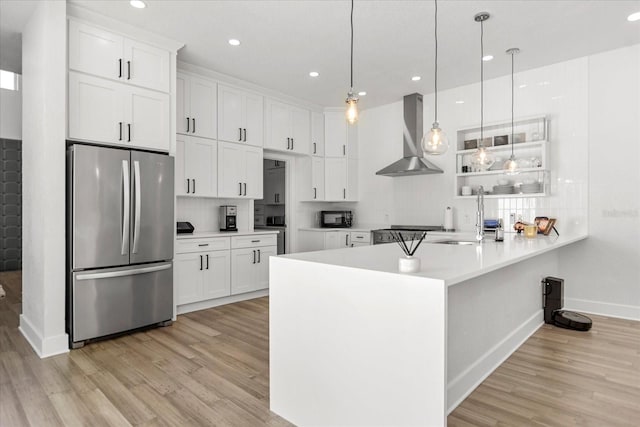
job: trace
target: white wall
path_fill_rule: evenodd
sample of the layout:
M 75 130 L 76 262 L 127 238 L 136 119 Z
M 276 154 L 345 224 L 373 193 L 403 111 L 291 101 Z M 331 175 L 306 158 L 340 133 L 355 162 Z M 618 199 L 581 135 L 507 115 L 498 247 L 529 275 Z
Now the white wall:
M 565 306 L 578 310 L 636 319 L 640 319 L 640 44 L 630 47 L 607 52 L 589 57 L 589 79 L 588 83 L 589 103 L 589 164 L 589 239 L 561 251 L 561 275 L 565 280 Z
M 66 110 L 66 2 L 40 2 L 23 30 L 23 123 L 22 127 L 23 149 L 23 272 L 22 276 L 23 290 L 22 314 L 20 318 L 20 329 L 39 355 L 44 357 L 68 351 L 68 338 L 65 332 L 65 134 Z
M 4 89 L 0 89 L 0 138 L 8 139 L 21 140 L 22 138 L 22 92 Z
M 219 207 L 225 205 L 233 205 L 237 206 L 237 228 L 241 231 L 253 230 L 253 202 L 249 200 L 237 199 L 203 198 L 177 197 L 176 208 L 176 221 L 189 221 L 194 227 L 196 233 L 203 232 L 219 231 Z
M 638 60 L 640 46 L 636 46 L 560 63 L 515 74 L 515 116 L 547 115 L 550 121 L 551 196 L 485 199 L 486 217 L 502 217 L 510 230 L 509 213 L 520 215 L 526 220 L 542 215 L 558 218 L 559 233 L 585 233 L 588 228 L 592 238 L 563 250 L 561 267 L 565 280 L 566 306 L 626 317 L 640 318 L 640 212 L 639 142 L 640 138 L 640 72 Z M 439 95 L 439 122 L 449 136 L 451 147 L 445 155 L 428 159 L 444 170 L 445 174 L 395 178 L 375 176 L 376 171 L 402 157 L 402 101 L 363 111 L 359 122 L 360 188 L 361 202 L 357 204 L 356 213 L 361 221 L 380 224 L 388 214 L 393 224 L 442 224 L 444 207 L 454 207 L 454 227 L 463 230 L 473 230 L 475 222 L 475 200 L 454 198 L 456 130 L 480 124 L 479 83 L 442 91 Z M 510 121 L 510 75 L 485 82 L 485 122 Z M 433 121 L 433 95 L 424 96 L 426 130 Z

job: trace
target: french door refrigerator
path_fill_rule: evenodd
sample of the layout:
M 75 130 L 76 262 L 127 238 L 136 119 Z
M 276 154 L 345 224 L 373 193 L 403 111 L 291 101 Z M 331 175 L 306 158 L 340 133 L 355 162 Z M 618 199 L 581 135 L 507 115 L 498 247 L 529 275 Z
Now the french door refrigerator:
M 67 156 L 67 234 L 67 330 L 72 348 L 82 347 L 85 341 L 142 327 L 170 321 L 173 314 L 173 282 L 174 194 L 174 159 L 168 155 L 133 150 L 74 144 L 68 147 Z

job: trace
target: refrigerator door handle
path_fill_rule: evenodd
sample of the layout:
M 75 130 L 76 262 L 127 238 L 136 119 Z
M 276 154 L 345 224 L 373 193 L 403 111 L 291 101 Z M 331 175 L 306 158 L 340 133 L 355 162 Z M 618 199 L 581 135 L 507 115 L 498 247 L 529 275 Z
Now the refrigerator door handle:
M 122 224 L 122 237 L 121 254 L 125 256 L 128 252 L 129 242 L 130 213 L 130 187 L 129 164 L 128 160 L 122 160 L 123 191 L 123 201 Z
M 89 280 L 111 278 L 135 275 L 161 271 L 169 269 L 173 266 L 169 263 L 151 267 L 147 267 L 130 270 L 126 270 L 112 271 L 102 273 L 98 273 L 76 274 L 76 280 Z
M 132 253 L 137 253 L 138 249 L 140 229 L 141 205 L 141 193 L 140 170 L 140 166 L 139 161 L 134 161 L 134 190 L 135 204 L 134 223 L 134 227 L 133 244 Z

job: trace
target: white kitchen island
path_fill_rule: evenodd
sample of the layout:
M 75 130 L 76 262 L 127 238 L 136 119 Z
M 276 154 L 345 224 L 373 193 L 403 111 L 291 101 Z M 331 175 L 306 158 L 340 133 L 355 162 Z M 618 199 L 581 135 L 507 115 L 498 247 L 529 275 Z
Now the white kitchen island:
M 273 412 L 300 426 L 446 426 L 446 416 L 485 378 L 543 323 L 541 283 L 542 277 L 558 275 L 557 248 L 582 240 L 587 236 L 542 236 L 532 239 L 508 233 L 504 242 L 485 241 L 481 244 L 460 246 L 424 242 L 415 255 L 421 259 L 421 272 L 414 274 L 398 274 L 398 258 L 403 254 L 396 244 L 294 254 L 270 258 L 270 405 Z M 453 238 L 441 235 L 427 238 L 428 242 Z M 452 235 L 456 240 L 469 240 L 470 236 Z

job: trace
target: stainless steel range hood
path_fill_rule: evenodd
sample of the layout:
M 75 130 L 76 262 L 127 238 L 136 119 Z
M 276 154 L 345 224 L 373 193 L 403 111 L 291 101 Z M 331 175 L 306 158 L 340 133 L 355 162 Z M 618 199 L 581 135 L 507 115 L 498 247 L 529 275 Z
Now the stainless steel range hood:
M 376 175 L 388 176 L 392 177 L 444 173 L 441 169 L 429 162 L 423 158 L 424 153 L 421 147 L 421 140 L 423 133 L 423 98 L 422 94 L 415 93 L 404 97 L 403 158 L 376 172 Z

